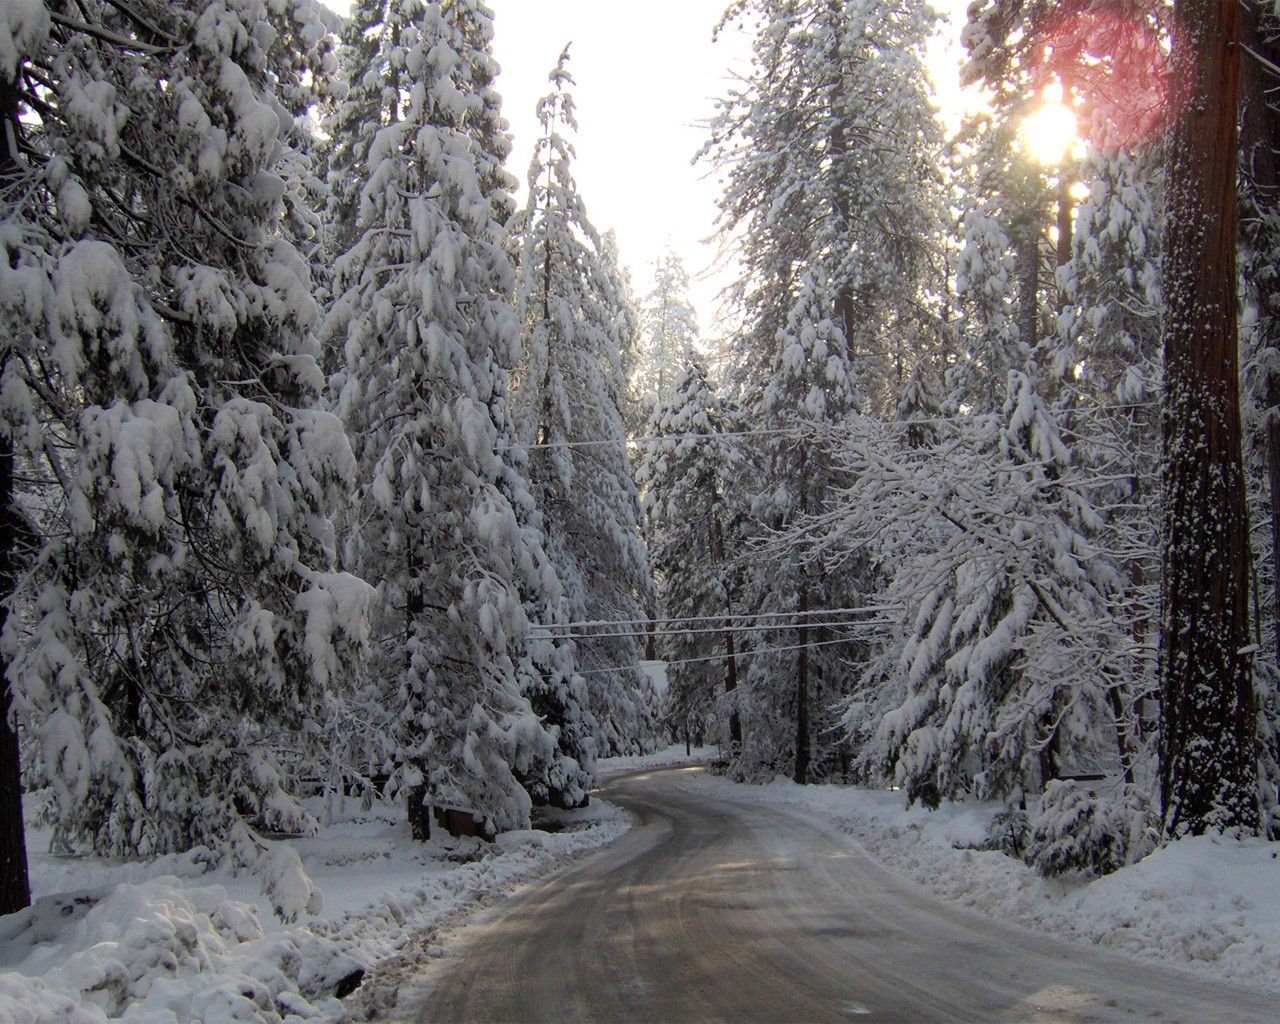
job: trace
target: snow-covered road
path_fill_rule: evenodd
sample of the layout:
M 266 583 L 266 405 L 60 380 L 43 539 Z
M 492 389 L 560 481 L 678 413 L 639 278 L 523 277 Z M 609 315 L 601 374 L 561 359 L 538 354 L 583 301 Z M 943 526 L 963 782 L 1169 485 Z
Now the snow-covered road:
M 429 995 L 415 1007 L 401 1007 L 415 1021 L 1148 1021 L 1276 1021 L 1280 1016 L 1274 996 L 1133 962 L 1110 953 L 1031 934 L 940 900 L 888 873 L 845 836 L 801 816 L 752 802 L 748 788 L 740 796 L 711 795 L 690 776 L 698 768 L 646 772 L 616 780 L 603 793 L 638 817 L 638 827 L 599 854 L 532 887 L 458 934 L 447 957 L 432 964 Z

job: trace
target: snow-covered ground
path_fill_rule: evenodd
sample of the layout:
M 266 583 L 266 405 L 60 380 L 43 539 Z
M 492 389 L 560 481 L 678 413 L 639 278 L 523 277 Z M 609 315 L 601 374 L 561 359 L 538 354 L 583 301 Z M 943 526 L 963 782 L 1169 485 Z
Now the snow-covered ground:
M 1198 972 L 1207 977 L 1245 981 L 1280 990 L 1280 843 L 1212 837 L 1189 838 L 1163 847 L 1135 865 L 1099 879 L 1046 879 L 1024 864 L 999 852 L 978 850 L 997 807 L 979 804 L 945 804 L 935 813 L 918 807 L 905 809 L 904 794 L 837 786 L 798 786 L 784 778 L 762 787 L 745 787 L 705 773 L 691 783 L 734 800 L 753 799 L 821 821 L 846 833 L 887 867 L 942 896 L 1028 928 L 1114 948 L 1130 956 Z
M 111 1020 L 158 1024 L 321 1021 L 343 1013 L 344 1005 L 333 993 L 357 969 L 371 970 L 364 984 L 373 990 L 379 972 L 397 960 L 433 955 L 435 934 L 445 924 L 573 856 L 607 843 L 630 827 L 625 814 L 602 802 L 540 822 L 547 829 L 504 834 L 493 847 L 436 833 L 428 845 L 411 842 L 401 806 L 377 803 L 366 812 L 356 798 L 336 804 L 318 835 L 274 844 L 275 900 L 300 911 L 296 923 L 281 922 L 263 891 L 261 874 L 210 866 L 211 858 L 200 851 L 144 863 L 113 863 L 97 858 L 61 858 L 48 853 L 48 832 L 29 831 L 34 907 L 0 921 L 0 1020 L 8 1024 L 82 1024 Z M 299 856 L 306 878 L 296 872 L 290 850 Z M 312 897 L 306 879 L 313 883 L 323 900 Z
M 275 843 L 275 894 L 263 895 L 262 872 L 234 872 L 199 851 L 142 864 L 53 856 L 44 830 L 29 834 L 35 906 L 0 922 L 0 1021 L 15 1024 L 82 1024 L 111 1020 L 156 1024 L 323 1021 L 356 1009 L 362 1015 L 393 999 L 424 957 L 443 955 L 450 928 L 530 879 L 621 835 L 629 826 L 627 816 L 603 801 L 541 820 L 542 829 L 502 835 L 494 846 L 437 834 L 429 844 L 412 843 L 399 805 L 376 804 L 368 811 L 351 798 L 333 804 L 318 836 Z M 730 799 L 757 801 L 827 824 L 852 838 L 888 867 L 946 897 L 1024 926 L 1115 948 L 1133 956 L 1280 989 L 1280 843 L 1203 838 L 1171 844 L 1134 866 L 1100 879 L 1046 879 L 1001 853 L 978 850 L 994 807 L 945 804 L 938 812 L 904 808 L 903 794 L 833 786 L 798 787 L 787 781 L 751 788 L 700 772 L 688 782 Z M 611 759 L 600 764 L 604 780 L 638 770 L 714 762 L 718 749 L 677 746 L 644 757 Z M 334 995 L 341 982 L 360 968 L 368 972 L 357 994 L 344 1002 Z M 285 923 L 272 909 L 272 899 L 299 911 L 297 922 Z M 288 872 L 294 854 L 324 903 L 313 898 L 302 875 Z
M 693 746 L 687 753 L 684 744 L 673 744 L 647 755 L 618 757 L 603 759 L 598 764 L 598 773 L 601 783 L 628 773 L 653 769 L 691 765 L 708 765 L 720 759 L 721 752 L 718 746 Z

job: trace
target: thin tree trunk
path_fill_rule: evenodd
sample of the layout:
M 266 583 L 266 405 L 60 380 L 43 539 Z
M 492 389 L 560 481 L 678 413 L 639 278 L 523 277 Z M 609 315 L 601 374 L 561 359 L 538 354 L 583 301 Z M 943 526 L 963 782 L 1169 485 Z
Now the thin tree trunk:
M 426 784 L 420 784 L 410 788 L 407 797 L 407 814 L 411 832 L 411 836 L 414 841 L 425 842 L 431 839 L 430 811 L 426 804 L 427 788 Z
M 1066 171 L 1062 170 L 1059 175 L 1057 203 L 1057 221 L 1056 266 L 1061 267 L 1070 261 L 1072 255 L 1073 235 L 1073 216 L 1074 202 L 1070 192 L 1073 181 Z
M 1020 342 L 1030 351 L 1035 348 L 1038 338 L 1039 313 L 1038 304 L 1040 257 L 1040 226 L 1029 216 L 1027 222 L 1021 225 L 1016 234 L 1016 269 L 1019 299 L 1017 322 Z
M 1259 58 L 1246 53 L 1241 64 L 1241 83 L 1243 98 L 1241 125 L 1241 145 L 1244 175 L 1258 208 L 1275 208 L 1280 201 L 1280 160 L 1276 151 L 1280 144 L 1280 115 L 1270 94 L 1274 91 L 1275 77 Z M 1263 400 L 1266 407 L 1266 456 L 1270 503 L 1273 586 L 1273 616 L 1280 615 L 1280 374 L 1270 370 L 1266 376 Z M 1280 64 L 1280 47 L 1273 34 L 1280 29 L 1280 20 L 1266 14 L 1261 0 L 1247 0 L 1242 31 L 1244 44 L 1249 50 L 1274 64 Z M 1277 283 L 1280 279 L 1280 271 L 1273 271 L 1269 289 L 1255 281 L 1254 286 L 1258 289 L 1259 329 L 1266 332 L 1262 344 L 1271 351 L 1280 351 L 1280 316 L 1276 304 Z M 1280 664 L 1280 627 L 1274 630 L 1275 658 Z
M 1168 186 L 1170 206 L 1163 273 L 1168 306 L 1164 329 L 1165 376 L 1164 461 L 1166 485 L 1161 676 L 1163 719 L 1161 734 L 1161 794 L 1165 833 L 1171 835 L 1237 827 L 1256 832 L 1259 826 L 1259 781 L 1256 758 L 1257 712 L 1248 647 L 1248 539 L 1238 389 L 1236 243 L 1237 114 L 1240 95 L 1241 7 L 1221 0 L 1177 0 L 1174 23 L 1175 110 L 1180 111 L 1170 147 Z
M 741 725 L 735 699 L 730 696 L 736 691 L 737 681 L 735 641 L 732 629 L 732 606 L 726 595 L 725 643 L 726 655 L 725 688 L 726 697 L 734 701 L 730 709 L 729 723 L 730 740 L 733 756 L 737 756 L 741 748 Z M 711 535 L 712 542 L 712 561 L 715 566 L 720 567 L 724 565 L 726 559 L 725 552 L 723 526 L 716 512 L 720 506 L 720 497 L 713 484 L 712 491 Z
M 418 553 L 419 547 L 419 538 L 415 534 L 410 537 L 410 549 L 408 559 L 409 583 L 406 596 L 406 638 L 411 634 L 415 623 L 425 613 L 425 598 L 419 577 L 422 566 L 422 560 Z M 424 803 L 428 789 L 424 782 L 410 788 L 407 795 L 407 813 L 412 839 L 423 842 L 430 840 L 430 827 L 429 812 Z M 418 765 L 419 770 L 425 771 L 422 765 Z
M 794 780 L 797 784 L 807 783 L 811 757 L 809 730 L 809 651 L 807 646 L 809 637 L 808 621 L 809 595 L 807 581 L 801 581 L 798 603 L 801 624 L 798 629 L 797 643 L 799 647 L 796 699 L 796 746 Z
M 850 148 L 843 121 L 838 117 L 833 119 L 829 143 L 834 191 L 833 212 L 837 232 L 847 231 L 852 218 L 850 194 L 839 177 L 843 170 L 843 164 L 849 153 Z M 835 316 L 845 339 L 845 357 L 851 367 L 858 357 L 855 341 L 855 297 L 851 283 L 845 282 L 840 288 L 835 300 Z M 844 16 L 842 0 L 828 0 L 828 9 L 834 30 L 832 34 L 833 46 L 828 55 L 831 70 L 843 86 L 842 58 L 839 51 L 840 31 Z
M 658 614 L 658 610 L 656 606 L 656 599 L 651 595 L 647 602 L 647 612 L 648 620 L 645 639 L 645 659 L 650 662 L 657 660 L 658 654 L 656 640 L 656 621 Z
M 23 812 L 19 741 L 15 723 L 11 721 L 12 699 L 7 659 L 0 653 L 0 915 L 13 913 L 30 905 L 30 892 Z M 0 635 L 4 631 L 17 574 L 17 516 L 15 504 L 15 445 L 6 432 L 0 429 Z M 17 135 L 18 95 L 15 83 L 0 79 L 0 185 L 5 183 L 15 171 L 16 154 L 9 150 L 9 140 Z M 0 378 L 5 367 L 0 363 Z M 6 346 L 4 362 L 9 358 Z
M 1135 781 L 1133 766 L 1133 760 L 1125 727 L 1125 711 L 1120 688 L 1112 685 L 1108 690 L 1108 699 L 1113 717 L 1118 750 L 1123 771 L 1123 778 L 1126 784 L 1132 785 Z
M 736 697 L 732 696 L 736 689 L 737 681 L 735 642 L 733 632 L 726 632 L 725 638 L 726 654 L 726 665 L 725 688 L 726 696 L 733 701 L 730 711 L 729 722 L 731 749 L 735 757 L 741 751 L 742 739 L 741 720 L 736 704 Z
M 1073 235 L 1073 218 L 1074 202 L 1070 191 L 1073 181 L 1064 168 L 1059 174 L 1057 204 L 1057 216 L 1056 267 L 1060 268 L 1066 265 L 1072 257 Z M 1069 297 L 1065 288 L 1058 287 L 1058 310 L 1062 311 L 1065 307 Z

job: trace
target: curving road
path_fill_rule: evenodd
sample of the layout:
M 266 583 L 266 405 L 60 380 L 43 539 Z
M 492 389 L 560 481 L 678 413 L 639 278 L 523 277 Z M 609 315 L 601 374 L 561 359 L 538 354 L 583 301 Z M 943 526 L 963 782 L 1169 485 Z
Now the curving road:
M 408 1019 L 426 1022 L 963 1021 L 1280 1022 L 1280 999 L 1253 991 L 1208 983 L 1182 973 L 1142 965 L 1109 953 L 1027 933 L 939 900 L 892 876 L 842 836 L 785 812 L 710 796 L 689 785 L 686 769 L 649 772 L 613 781 L 602 793 L 637 816 L 638 826 L 616 843 L 578 865 L 538 883 L 460 933 L 437 970 L 431 994 Z

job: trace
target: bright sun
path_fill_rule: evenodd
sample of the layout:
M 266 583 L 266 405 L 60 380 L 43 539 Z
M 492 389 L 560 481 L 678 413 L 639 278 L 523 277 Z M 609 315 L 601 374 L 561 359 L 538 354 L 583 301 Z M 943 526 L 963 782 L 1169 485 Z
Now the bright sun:
M 1075 114 L 1062 103 L 1061 87 L 1051 87 L 1044 90 L 1041 101 L 1023 121 L 1019 133 L 1023 149 L 1041 165 L 1052 166 L 1059 164 L 1078 141 L 1078 128 Z

